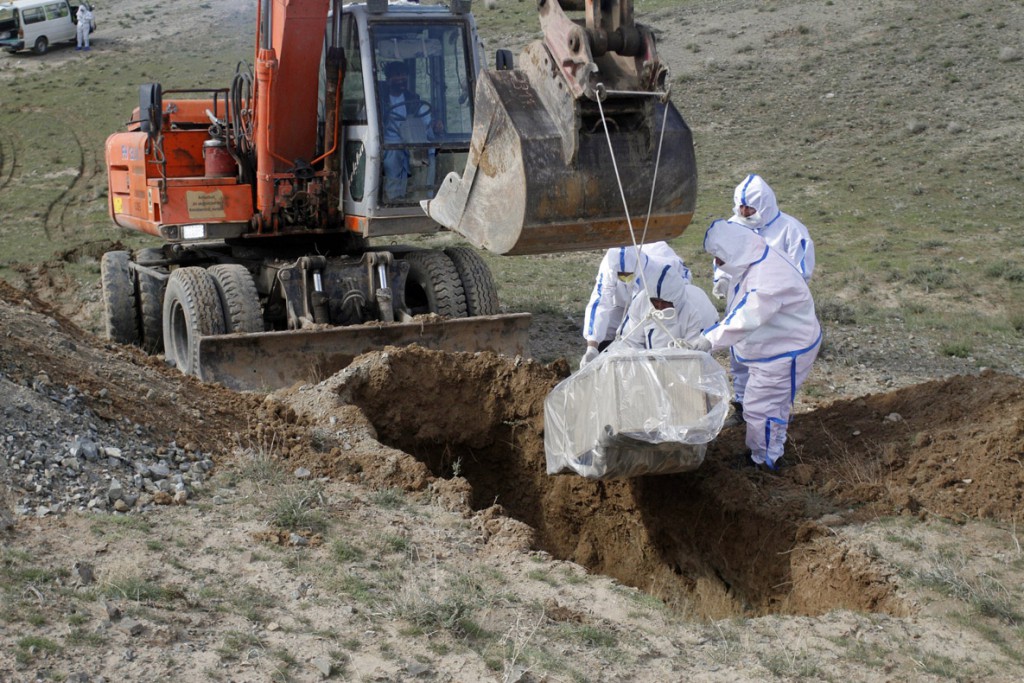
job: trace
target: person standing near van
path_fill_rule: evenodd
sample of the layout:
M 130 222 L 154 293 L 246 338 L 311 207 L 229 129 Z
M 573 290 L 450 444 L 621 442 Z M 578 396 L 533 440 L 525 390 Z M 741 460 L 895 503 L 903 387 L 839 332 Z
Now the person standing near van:
M 77 27 L 77 45 L 76 50 L 90 51 L 90 34 L 93 21 L 93 14 L 88 4 L 84 3 L 79 6 L 76 17 Z

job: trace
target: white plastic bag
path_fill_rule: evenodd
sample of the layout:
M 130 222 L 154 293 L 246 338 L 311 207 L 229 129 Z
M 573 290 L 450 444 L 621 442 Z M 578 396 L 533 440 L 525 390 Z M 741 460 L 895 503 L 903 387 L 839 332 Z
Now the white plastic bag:
M 614 344 L 579 372 L 560 382 L 546 398 L 544 438 L 548 474 L 574 472 L 589 479 L 607 479 L 691 471 L 703 462 L 706 446 L 721 431 L 729 409 L 730 390 L 725 370 L 707 353 L 681 349 L 635 350 L 620 344 Z

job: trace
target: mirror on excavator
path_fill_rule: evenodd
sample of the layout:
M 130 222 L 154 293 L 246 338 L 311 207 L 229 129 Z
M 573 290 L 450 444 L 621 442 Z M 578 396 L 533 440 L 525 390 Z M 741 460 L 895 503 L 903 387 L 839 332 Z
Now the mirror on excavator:
M 468 160 L 462 173 L 448 173 L 434 198 L 420 203 L 430 217 L 479 246 L 500 254 L 530 254 L 604 248 L 631 242 L 633 230 L 647 242 L 680 236 L 692 218 L 696 195 L 696 165 L 691 131 L 669 98 L 667 69 L 658 61 L 651 30 L 632 21 L 632 0 L 540 0 L 538 4 L 544 37 L 528 46 L 518 58 L 518 67 L 481 72 L 476 84 L 473 131 Z M 585 19 L 571 20 L 565 10 L 585 11 Z

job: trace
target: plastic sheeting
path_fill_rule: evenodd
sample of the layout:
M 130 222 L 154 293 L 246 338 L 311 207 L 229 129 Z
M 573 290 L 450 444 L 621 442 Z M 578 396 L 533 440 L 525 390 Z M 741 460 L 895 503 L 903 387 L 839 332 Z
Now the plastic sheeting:
M 703 462 L 707 444 L 720 433 L 729 409 L 730 390 L 725 370 L 708 353 L 674 348 L 639 350 L 615 343 L 579 372 L 560 382 L 546 398 L 544 438 L 548 474 L 573 472 L 590 479 L 630 478 L 643 475 L 676 473 L 694 470 Z

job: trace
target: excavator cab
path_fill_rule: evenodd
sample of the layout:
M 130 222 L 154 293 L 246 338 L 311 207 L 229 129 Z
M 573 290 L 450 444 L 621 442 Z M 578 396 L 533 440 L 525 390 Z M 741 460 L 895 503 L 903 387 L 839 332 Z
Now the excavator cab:
M 346 58 L 346 73 L 343 85 L 342 122 L 345 140 L 342 197 L 346 215 L 358 216 L 362 234 L 367 237 L 436 231 L 441 227 L 424 214 L 419 203 L 434 197 L 444 176 L 466 167 L 473 127 L 474 88 L 481 61 L 473 16 L 440 6 L 404 4 L 399 8 L 382 3 L 346 6 L 337 32 Z

